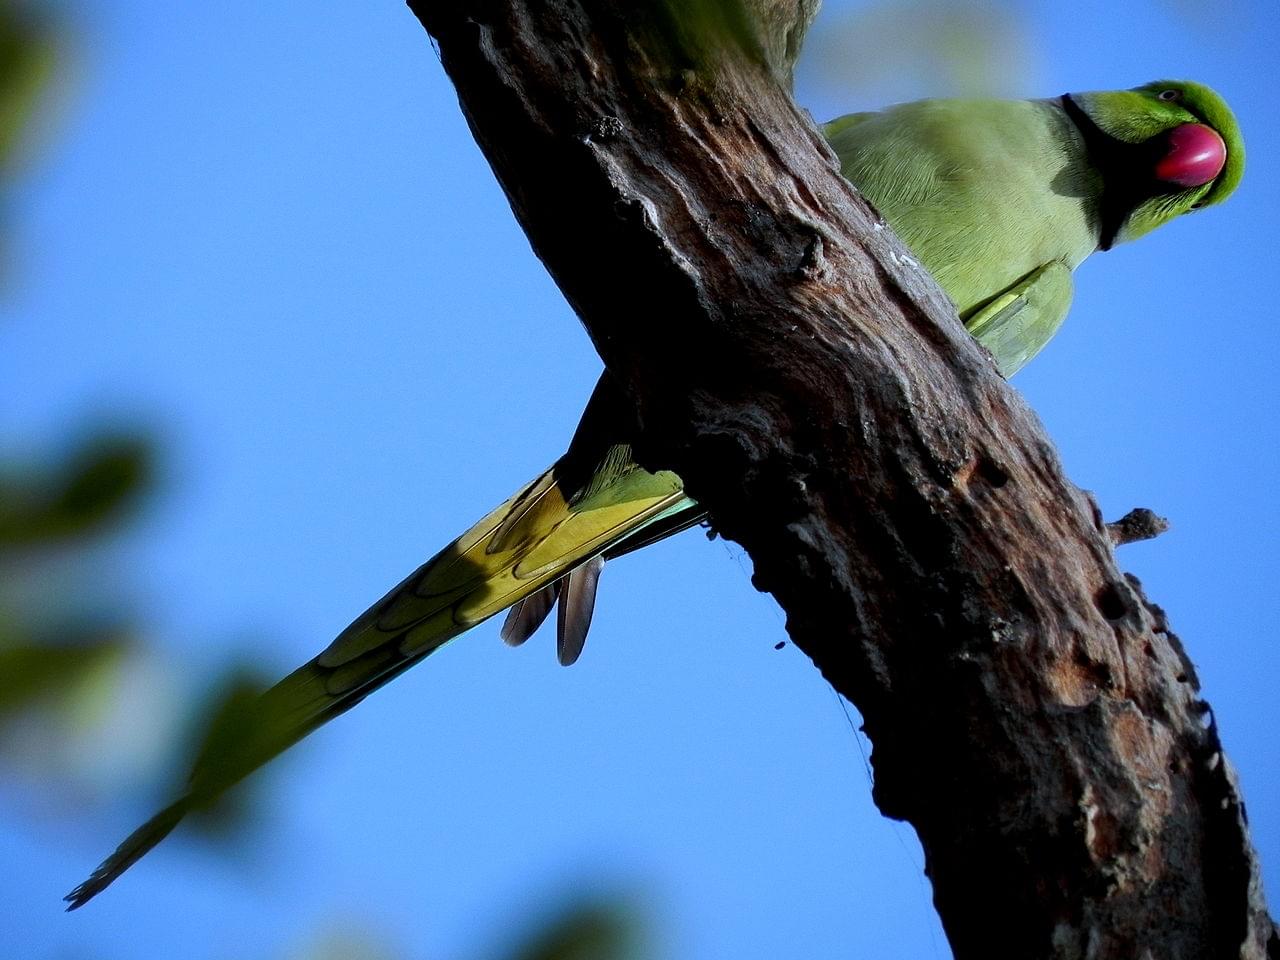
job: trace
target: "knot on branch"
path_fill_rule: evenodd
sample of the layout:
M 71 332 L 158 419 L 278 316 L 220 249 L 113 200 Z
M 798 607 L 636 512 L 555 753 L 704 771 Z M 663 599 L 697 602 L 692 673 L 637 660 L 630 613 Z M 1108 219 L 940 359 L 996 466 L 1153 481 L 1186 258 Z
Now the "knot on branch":
M 1152 539 L 1168 531 L 1170 527 L 1169 521 L 1146 508 L 1134 508 L 1119 520 L 1105 525 L 1106 531 L 1113 545 L 1118 546 L 1140 541 Z
M 606 143 L 615 139 L 623 133 L 624 128 L 620 119 L 611 115 L 605 115 L 599 117 L 593 122 L 587 135 L 589 141 L 599 143 Z

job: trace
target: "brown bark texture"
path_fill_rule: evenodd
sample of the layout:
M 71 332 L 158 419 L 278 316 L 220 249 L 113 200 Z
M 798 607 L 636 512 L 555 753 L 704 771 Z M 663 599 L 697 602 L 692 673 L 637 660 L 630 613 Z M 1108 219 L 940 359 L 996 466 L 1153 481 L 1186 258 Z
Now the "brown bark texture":
M 755 584 L 778 598 L 792 639 L 860 710 L 874 748 L 875 800 L 885 815 L 910 821 L 921 838 L 937 907 L 956 957 L 1220 958 L 1280 956 L 1236 782 L 1188 657 L 1160 611 L 1116 565 L 1106 527 L 1090 497 L 1067 481 L 1043 427 L 963 328 L 942 292 L 839 171 L 818 130 L 790 98 L 787 79 L 815 0 L 759 0 L 741 7 L 721 0 L 411 0 L 458 92 L 462 108 L 532 245 L 584 323 L 606 365 L 635 404 L 643 463 L 677 470 L 722 534 L 741 543 L 755 562 Z

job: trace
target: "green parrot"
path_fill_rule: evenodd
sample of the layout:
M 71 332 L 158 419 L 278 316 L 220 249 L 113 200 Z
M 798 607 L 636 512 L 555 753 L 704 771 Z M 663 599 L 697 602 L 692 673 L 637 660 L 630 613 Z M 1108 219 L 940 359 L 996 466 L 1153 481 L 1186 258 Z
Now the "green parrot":
M 1236 120 L 1225 102 L 1210 88 L 1193 82 L 1160 81 L 1130 90 L 1082 93 L 1032 101 L 928 100 L 838 118 L 822 128 L 846 175 L 875 206 L 950 296 L 967 328 L 992 355 L 1003 376 L 1014 374 L 1052 338 L 1070 308 L 1073 269 L 1092 253 L 1140 236 L 1181 215 L 1223 201 L 1243 176 L 1244 150 Z M 210 801 L 282 751 L 477 623 L 510 608 L 501 636 L 513 646 L 527 640 L 558 603 L 557 651 L 564 665 L 578 659 L 590 623 L 598 578 L 604 562 L 697 523 L 706 515 L 671 471 L 648 472 L 632 461 L 630 408 L 606 374 L 596 388 L 567 451 L 557 462 L 408 577 L 357 619 L 314 659 L 262 695 L 234 744 L 206 750 L 194 766 L 187 793 L 130 835 L 66 900 L 74 910 L 96 895 L 173 829 L 185 813 Z

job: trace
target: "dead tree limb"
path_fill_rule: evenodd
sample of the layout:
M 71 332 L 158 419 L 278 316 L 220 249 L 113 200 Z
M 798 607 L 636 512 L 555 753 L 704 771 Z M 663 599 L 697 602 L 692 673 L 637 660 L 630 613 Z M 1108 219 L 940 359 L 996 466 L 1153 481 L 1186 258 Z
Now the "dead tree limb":
M 1170 525 L 1167 519 L 1159 516 L 1147 508 L 1134 508 L 1117 521 L 1106 524 L 1106 530 L 1114 546 L 1118 546 L 1153 539 L 1168 531 Z
M 1044 429 L 961 326 L 942 293 L 839 172 L 821 137 L 787 93 L 785 79 L 815 2 L 760 0 L 741 8 L 724 0 L 411 0 L 458 91 L 463 111 L 537 252 L 584 323 L 606 365 L 635 403 L 645 463 L 676 469 L 723 533 L 742 544 L 755 562 L 755 582 L 783 605 L 791 638 L 861 711 L 874 746 L 875 800 L 885 815 L 910 821 L 922 839 L 936 904 L 957 957 L 1256 958 L 1278 952 L 1238 791 L 1189 661 L 1161 613 L 1115 565 L 1105 526 L 1089 498 L 1066 479 Z

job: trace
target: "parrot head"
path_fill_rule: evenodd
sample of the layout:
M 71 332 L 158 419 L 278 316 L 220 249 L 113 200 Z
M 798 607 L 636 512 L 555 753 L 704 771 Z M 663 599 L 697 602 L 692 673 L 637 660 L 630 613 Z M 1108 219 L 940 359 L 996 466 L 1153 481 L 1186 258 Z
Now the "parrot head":
M 1137 238 L 1180 215 L 1221 202 L 1237 187 L 1244 170 L 1244 146 L 1236 119 L 1224 100 L 1208 86 L 1188 81 L 1157 81 L 1131 90 L 1069 94 L 1062 98 L 1063 106 L 1081 132 L 1091 157 L 1103 177 L 1104 189 L 1100 229 L 1100 249 Z

